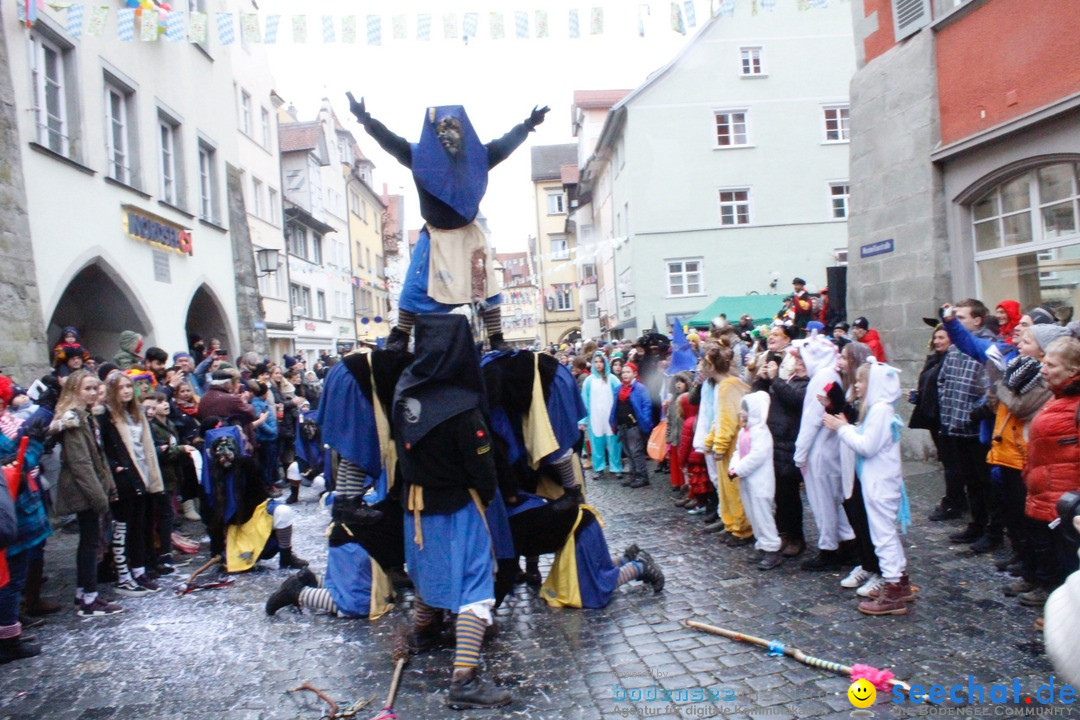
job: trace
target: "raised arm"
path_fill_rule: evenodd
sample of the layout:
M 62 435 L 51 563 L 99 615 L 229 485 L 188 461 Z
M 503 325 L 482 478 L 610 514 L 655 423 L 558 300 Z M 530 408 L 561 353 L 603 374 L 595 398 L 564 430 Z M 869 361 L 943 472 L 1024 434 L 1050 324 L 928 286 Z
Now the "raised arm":
M 349 91 L 347 95 L 350 103 L 350 110 L 369 135 L 374 138 L 379 145 L 403 165 L 411 169 L 411 146 L 408 141 L 392 132 L 381 122 L 373 118 L 366 108 L 365 102 L 362 97 L 358 102 Z
M 486 144 L 489 168 L 493 167 L 504 160 L 524 142 L 529 132 L 534 131 L 535 127 L 544 121 L 544 117 L 549 110 L 548 105 L 541 108 L 535 107 L 527 119 L 513 128 L 503 136 Z

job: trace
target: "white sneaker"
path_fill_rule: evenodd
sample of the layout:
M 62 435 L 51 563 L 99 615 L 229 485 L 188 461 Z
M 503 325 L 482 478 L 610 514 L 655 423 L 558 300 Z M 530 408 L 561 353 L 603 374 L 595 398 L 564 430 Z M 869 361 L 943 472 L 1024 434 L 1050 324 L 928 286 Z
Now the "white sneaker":
M 886 583 L 884 578 L 877 574 L 872 574 L 870 578 L 856 591 L 858 596 L 863 597 L 871 597 L 871 593 L 881 589 Z
M 687 510 L 687 514 L 692 515 L 697 515 L 705 513 L 705 508 L 702 504 L 698 506 Z
M 841 587 L 848 589 L 854 589 L 859 587 L 871 578 L 874 574 L 857 565 L 840 583 Z
M 129 597 L 145 597 L 151 594 L 150 590 L 142 586 L 132 579 L 117 583 L 114 587 L 114 591 L 119 595 Z

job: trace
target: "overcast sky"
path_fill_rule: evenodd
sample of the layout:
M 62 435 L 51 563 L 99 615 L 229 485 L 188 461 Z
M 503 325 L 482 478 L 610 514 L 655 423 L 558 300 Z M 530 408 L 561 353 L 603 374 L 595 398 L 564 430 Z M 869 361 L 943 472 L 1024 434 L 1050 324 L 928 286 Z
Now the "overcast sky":
M 670 2 L 640 3 L 651 7 L 644 38 L 637 36 L 639 3 L 627 0 L 604 6 L 604 34 L 589 35 L 590 8 L 602 6 L 557 0 L 536 0 L 531 7 L 486 1 L 468 4 L 454 1 L 436 3 L 417 0 L 308 0 L 259 0 L 260 16 L 282 13 L 278 44 L 267 46 L 278 94 L 296 106 L 301 120 L 312 120 L 322 97 L 330 98 L 341 121 L 354 133 L 363 152 L 376 163 L 374 175 L 377 192 L 386 181 L 391 192 L 406 196 L 406 227 L 414 230 L 422 224 L 410 174 L 377 146 L 349 114 L 345 91 L 365 97 L 369 112 L 411 143 L 417 141 L 427 106 L 463 104 L 482 141 L 495 139 L 526 118 L 534 105 L 551 106 L 547 119 L 511 157 L 493 170 L 481 210 L 487 217 L 498 252 L 522 251 L 536 227 L 528 146 L 574 142 L 570 125 L 570 107 L 575 90 L 635 88 L 676 54 L 693 32 L 684 37 L 670 30 Z M 442 16 L 456 12 L 459 29 L 465 12 L 479 12 L 478 36 L 467 43 L 443 40 Z M 529 11 L 531 37 L 535 32 L 535 10 L 542 8 L 548 12 L 549 38 L 521 40 L 514 37 L 514 10 Z M 382 15 L 382 46 L 372 47 L 366 45 L 366 14 Z M 340 17 L 357 15 L 357 45 L 341 44 Z M 307 13 L 307 44 L 293 44 L 291 15 Z M 506 39 L 489 39 L 489 12 L 496 10 L 504 14 Z M 421 13 L 432 14 L 431 41 L 416 41 L 416 16 Z M 569 7 L 580 7 L 581 39 L 568 40 L 567 19 Z M 335 15 L 337 44 L 323 44 L 321 15 Z M 408 40 L 392 40 L 391 16 L 407 15 Z M 707 3 L 697 2 L 699 25 L 709 12 Z

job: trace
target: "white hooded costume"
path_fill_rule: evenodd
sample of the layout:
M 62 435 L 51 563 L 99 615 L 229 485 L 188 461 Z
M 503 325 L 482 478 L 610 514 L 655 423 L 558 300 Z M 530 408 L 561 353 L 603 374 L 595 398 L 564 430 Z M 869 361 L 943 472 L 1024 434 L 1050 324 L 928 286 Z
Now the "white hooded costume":
M 857 426 L 845 425 L 836 432 L 840 440 L 845 496 L 851 495 L 856 471 L 860 480 L 871 536 L 883 578 L 888 582 L 898 582 L 906 569 L 906 559 L 897 529 L 897 518 L 903 496 L 903 482 L 898 428 L 903 426 L 896 414 L 896 405 L 901 393 L 898 369 L 878 362 L 871 356 L 867 363 L 869 370 L 864 405 L 867 409 L 864 419 Z
M 839 439 L 836 433 L 825 428 L 822 423 L 825 409 L 817 397 L 825 394 L 825 387 L 830 383 L 841 383 L 840 378 L 835 368 L 838 354 L 836 346 L 830 341 L 814 332 L 809 339 L 797 341 L 792 344 L 799 352 L 809 376 L 794 456 L 795 465 L 802 469 L 807 497 L 819 530 L 818 551 L 836 551 L 840 542 L 856 538 L 842 507 L 844 496 L 841 473 Z
M 770 405 L 770 397 L 767 392 L 760 391 L 747 394 L 742 400 L 742 409 L 749 416 L 745 427 L 740 429 L 736 443 L 734 457 L 729 466 L 729 472 L 740 478 L 740 495 L 744 509 L 753 528 L 756 539 L 755 548 L 768 552 L 780 551 L 781 543 L 776 527 L 774 514 L 775 479 L 773 461 L 773 440 L 766 423 Z

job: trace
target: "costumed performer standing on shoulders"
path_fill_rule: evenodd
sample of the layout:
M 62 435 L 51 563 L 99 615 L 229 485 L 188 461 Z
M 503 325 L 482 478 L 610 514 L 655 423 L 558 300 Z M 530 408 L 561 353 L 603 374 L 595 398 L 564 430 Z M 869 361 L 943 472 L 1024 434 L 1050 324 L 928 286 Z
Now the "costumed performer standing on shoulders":
M 367 111 L 363 97 L 359 102 L 348 92 L 351 112 L 382 148 L 411 170 L 419 194 L 420 210 L 425 222 L 416 245 L 399 300 L 398 323 L 389 336 L 386 347 L 392 350 L 404 350 L 418 314 L 445 313 L 462 304 L 474 303 L 482 312 L 491 347 L 495 349 L 505 344 L 501 330 L 500 285 L 494 265 L 494 254 L 482 230 L 475 222 L 481 200 L 486 192 L 489 170 L 509 156 L 543 120 L 549 108 L 534 108 L 528 119 L 517 125 L 501 138 L 482 145 L 462 106 L 428 107 L 419 143 L 412 144 L 390 131 Z

